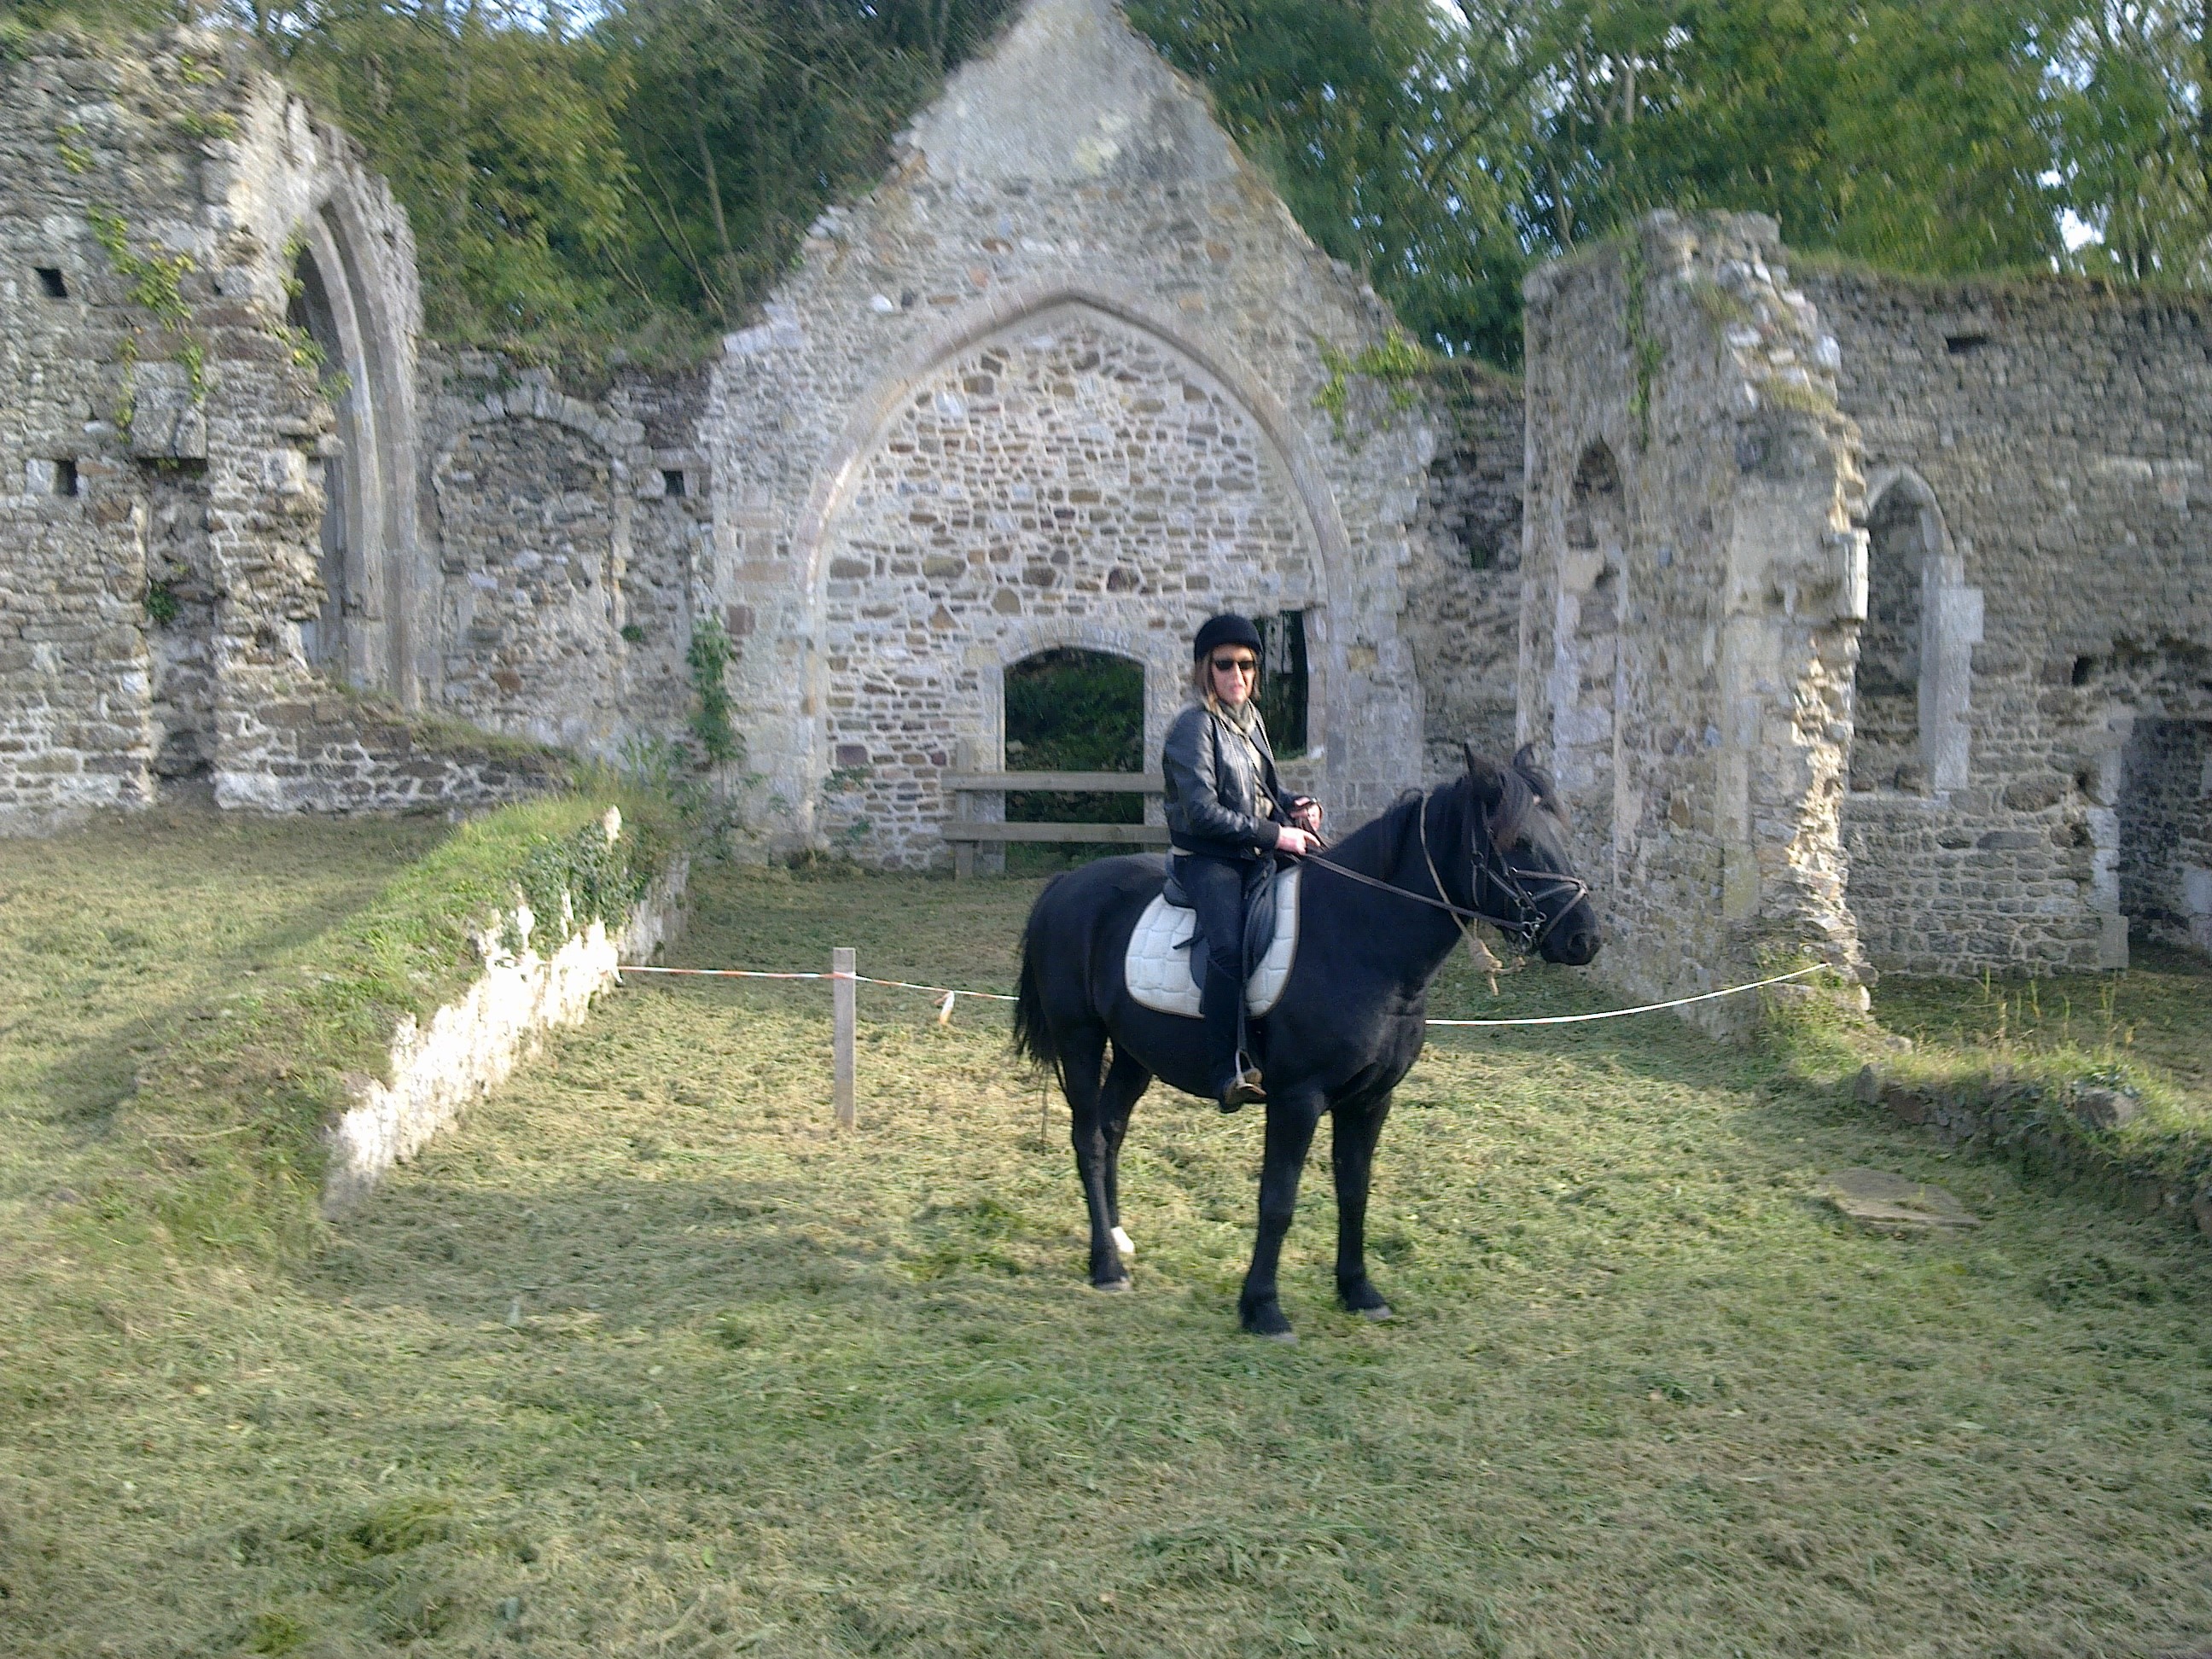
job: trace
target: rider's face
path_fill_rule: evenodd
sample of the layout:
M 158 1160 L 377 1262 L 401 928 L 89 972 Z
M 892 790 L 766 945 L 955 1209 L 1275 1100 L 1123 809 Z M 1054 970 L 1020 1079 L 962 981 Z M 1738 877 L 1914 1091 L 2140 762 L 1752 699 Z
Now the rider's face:
M 1215 651 L 1209 659 L 1209 678 L 1214 696 L 1222 703 L 1234 708 L 1249 699 L 1256 678 L 1257 659 L 1249 649 L 1236 647 Z

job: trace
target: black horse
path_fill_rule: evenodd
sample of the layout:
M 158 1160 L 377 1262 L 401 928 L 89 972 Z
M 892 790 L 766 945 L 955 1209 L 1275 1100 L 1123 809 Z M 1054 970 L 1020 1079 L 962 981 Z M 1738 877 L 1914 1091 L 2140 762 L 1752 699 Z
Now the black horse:
M 1570 966 L 1588 963 L 1600 947 L 1597 919 L 1565 852 L 1565 826 L 1552 783 L 1523 750 L 1504 767 L 1467 753 L 1467 775 L 1429 794 L 1412 794 L 1333 848 L 1306 860 L 1297 960 L 1277 1005 L 1251 1033 L 1268 1092 L 1256 1246 L 1238 1304 L 1245 1331 L 1294 1340 L 1278 1296 L 1277 1266 L 1311 1139 L 1324 1110 L 1334 1114 L 1333 1163 L 1340 1210 L 1336 1285 L 1344 1307 L 1380 1320 L 1391 1311 L 1365 1271 L 1364 1230 L 1372 1157 L 1396 1086 L 1423 1048 L 1427 988 L 1471 919 L 1491 921 L 1521 948 Z M 1056 1073 L 1073 1114 L 1073 1146 L 1090 1214 L 1090 1281 L 1101 1291 L 1127 1288 L 1118 1206 L 1118 1157 L 1133 1106 L 1155 1076 L 1190 1094 L 1206 1094 L 1199 1022 L 1139 1006 L 1124 986 L 1124 954 L 1139 915 L 1164 884 L 1164 860 L 1157 855 L 1106 859 L 1054 878 L 1037 897 L 1025 927 L 1013 1036 L 1018 1050 Z

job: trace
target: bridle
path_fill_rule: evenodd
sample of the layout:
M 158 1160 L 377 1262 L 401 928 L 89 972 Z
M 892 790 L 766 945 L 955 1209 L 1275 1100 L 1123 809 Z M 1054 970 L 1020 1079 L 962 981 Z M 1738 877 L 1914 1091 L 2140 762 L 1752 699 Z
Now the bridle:
M 1546 875 L 1534 893 L 1505 860 L 1495 837 L 1487 837 L 1484 855 L 1478 858 L 1471 827 L 1468 850 L 1470 894 L 1479 894 L 1483 876 L 1509 901 L 1516 915 L 1504 918 L 1451 902 L 1431 851 L 1426 828 L 1426 811 L 1434 793 L 1419 791 L 1415 817 L 1424 861 L 1437 895 L 1434 898 L 1310 854 L 1302 862 L 1320 866 L 1355 882 L 1450 914 L 1474 948 L 1469 923 L 1484 922 L 1496 927 L 1525 953 L 1539 950 L 1554 927 L 1589 890 L 1589 884 L 1572 875 Z M 1547 920 L 1539 902 L 1571 888 L 1573 896 Z

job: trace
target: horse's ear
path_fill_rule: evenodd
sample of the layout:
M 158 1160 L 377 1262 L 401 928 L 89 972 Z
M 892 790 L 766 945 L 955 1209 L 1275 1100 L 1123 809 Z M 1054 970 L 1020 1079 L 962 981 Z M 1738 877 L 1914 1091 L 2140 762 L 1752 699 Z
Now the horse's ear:
M 1540 763 L 1536 745 L 1532 743 L 1524 744 L 1515 752 L 1511 763 L 1514 770 L 1521 774 L 1540 799 L 1556 803 L 1557 791 L 1551 775 Z
M 1462 748 L 1471 786 L 1477 799 L 1486 809 L 1495 810 L 1502 798 L 1504 785 L 1499 769 L 1494 763 L 1477 755 L 1471 743 L 1463 738 Z

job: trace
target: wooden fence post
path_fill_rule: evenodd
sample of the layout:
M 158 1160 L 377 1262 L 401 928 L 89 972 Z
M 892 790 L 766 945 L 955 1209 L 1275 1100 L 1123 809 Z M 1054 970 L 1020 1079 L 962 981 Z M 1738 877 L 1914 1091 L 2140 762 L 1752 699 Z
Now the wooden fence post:
M 834 1094 L 836 1117 L 839 1127 L 851 1128 L 856 1124 L 855 1079 L 856 960 L 854 948 L 834 946 L 832 966 L 833 1005 Z

